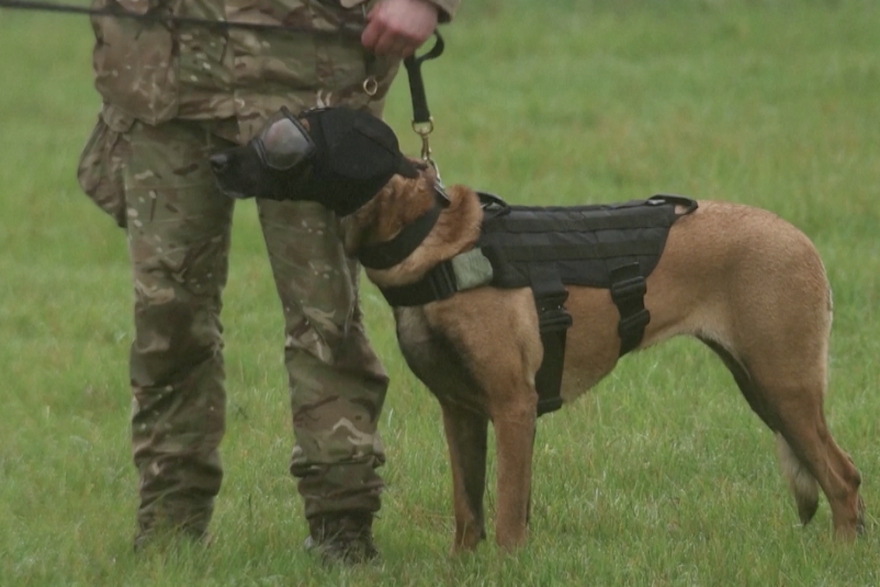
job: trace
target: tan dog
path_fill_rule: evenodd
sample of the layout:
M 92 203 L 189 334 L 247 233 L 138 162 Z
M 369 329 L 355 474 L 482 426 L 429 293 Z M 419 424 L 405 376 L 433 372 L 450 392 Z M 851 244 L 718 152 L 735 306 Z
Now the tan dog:
M 836 534 L 849 540 L 864 529 L 864 507 L 858 492 L 861 476 L 846 453 L 837 446 L 826 425 L 823 410 L 832 301 L 822 262 L 809 239 L 789 223 L 764 210 L 725 202 L 700 201 L 697 210 L 672 224 L 660 261 L 648 278 L 644 302 L 651 316 L 639 349 L 681 334 L 696 336 L 719 355 L 731 372 L 750 406 L 776 435 L 779 461 L 795 499 L 801 521 L 806 524 L 817 510 L 819 486 L 829 500 Z M 537 400 L 535 377 L 544 356 L 535 302 L 531 288 L 507 289 L 482 286 L 419 306 L 394 308 L 399 342 L 408 365 L 441 403 L 453 477 L 455 529 L 454 550 L 473 549 L 484 535 L 483 495 L 485 486 L 488 422 L 495 426 L 497 467 L 497 517 L 494 536 L 501 547 L 520 546 L 526 539 Z M 618 312 L 607 289 L 571 286 L 565 307 L 573 319 L 565 349 L 562 396 L 567 403 L 590 388 L 615 367 L 621 343 L 617 331 Z M 387 242 L 438 204 L 432 172 L 424 170 L 412 178 L 389 172 L 390 179 L 374 196 L 353 206 L 333 189 L 310 198 L 340 212 L 343 205 L 356 210 L 343 219 L 346 251 L 355 256 L 367 246 Z M 370 280 L 383 289 L 417 282 L 432 266 L 472 248 L 480 235 L 483 210 L 476 192 L 458 184 L 448 189 L 448 202 L 426 236 L 405 259 L 385 269 L 365 269 Z M 212 160 L 222 189 L 232 194 L 262 184 L 260 196 L 295 199 L 285 186 L 270 188 L 248 145 L 227 151 Z M 320 151 L 309 168 L 300 164 L 276 173 L 289 183 L 316 176 L 323 157 Z M 273 148 L 269 141 L 256 150 Z
M 697 210 L 673 224 L 660 263 L 648 278 L 645 304 L 651 315 L 640 349 L 683 333 L 700 338 L 724 360 L 755 413 L 776 433 L 778 455 L 804 524 L 811 519 L 818 506 L 818 483 L 831 505 L 835 531 L 845 538 L 853 537 L 863 524 L 859 473 L 828 431 L 822 410 L 832 306 L 830 291 L 819 256 L 808 238 L 793 226 L 765 210 L 730 203 L 701 201 Z M 496 540 L 500 546 L 515 546 L 525 541 L 537 396 L 534 383 L 543 352 L 531 289 L 501 289 L 485 286 L 419 307 L 395 308 L 400 346 L 411 369 L 440 400 L 452 467 L 455 517 L 455 549 L 472 549 L 484 534 L 483 495 L 486 465 L 487 425 L 490 420 L 495 427 L 497 462 L 497 505 Z M 568 402 L 587 390 L 613 369 L 618 358 L 617 311 L 607 290 L 572 286 L 566 307 L 574 320 L 567 339 L 561 395 Z M 365 270 L 371 281 L 384 288 L 414 281 L 435 263 L 471 248 L 479 235 L 482 213 L 476 193 L 462 185 L 448 189 L 451 202 L 421 246 L 402 263 L 386 270 Z M 344 220 L 347 251 L 354 252 L 364 243 L 386 241 L 433 204 L 430 179 L 411 180 L 395 176 L 370 202 Z

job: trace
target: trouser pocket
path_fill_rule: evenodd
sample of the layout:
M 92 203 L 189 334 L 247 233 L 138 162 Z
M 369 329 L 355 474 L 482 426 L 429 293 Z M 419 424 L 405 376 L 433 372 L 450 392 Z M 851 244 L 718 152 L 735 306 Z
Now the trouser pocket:
M 91 20 L 95 38 L 93 61 L 96 88 L 106 101 L 115 105 L 131 116 L 150 124 L 155 124 L 169 120 L 177 115 L 179 102 L 177 83 L 177 58 L 171 31 L 158 21 L 148 21 L 132 18 L 106 18 L 96 17 Z M 150 10 L 157 10 L 158 0 L 95 0 L 92 7 L 99 8 L 118 6 L 130 13 L 145 14 Z
M 77 177 L 79 184 L 92 201 L 113 218 L 117 225 L 124 228 L 126 224 L 125 199 L 123 168 L 130 155 L 131 145 L 123 135 L 133 126 L 134 119 L 117 112 L 110 115 L 109 124 L 104 113 L 100 115 L 81 153 L 77 168 Z

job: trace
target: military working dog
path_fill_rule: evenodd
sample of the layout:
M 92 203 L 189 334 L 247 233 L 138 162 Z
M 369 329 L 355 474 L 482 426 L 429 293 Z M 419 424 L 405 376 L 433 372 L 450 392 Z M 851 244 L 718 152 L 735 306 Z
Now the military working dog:
M 486 471 L 488 423 L 493 423 L 496 437 L 497 481 L 495 540 L 502 547 L 520 546 L 527 536 L 533 443 L 539 406 L 539 373 L 550 352 L 542 332 L 542 311 L 536 286 L 499 287 L 491 275 L 501 267 L 491 258 L 489 278 L 463 284 L 474 271 L 452 272 L 446 291 L 437 292 L 436 268 L 477 250 L 487 218 L 505 204 L 461 184 L 442 189 L 431 167 L 402 156 L 392 130 L 367 114 L 332 108 L 294 115 L 280 111 L 250 143 L 211 156 L 220 189 L 231 196 L 318 201 L 341 216 L 346 253 L 362 259 L 367 275 L 393 303 L 400 347 L 409 366 L 440 402 L 452 471 L 455 527 L 453 550 L 473 549 L 485 535 L 483 502 Z M 829 432 L 823 412 L 832 303 L 824 267 L 813 244 L 800 230 L 766 210 L 722 201 L 697 201 L 693 206 L 674 198 L 662 201 L 673 211 L 655 266 L 647 271 L 638 301 L 647 317 L 631 346 L 639 350 L 677 335 L 692 335 L 705 343 L 723 360 L 751 408 L 776 436 L 778 458 L 804 524 L 817 510 L 820 487 L 829 501 L 836 535 L 849 540 L 864 529 L 864 505 L 859 495 L 860 473 Z M 613 369 L 622 351 L 622 308 L 608 288 L 567 283 L 555 311 L 566 319 L 564 348 L 554 350 L 560 374 L 551 390 L 565 404 L 587 390 Z M 487 260 L 477 257 L 476 266 L 487 268 Z

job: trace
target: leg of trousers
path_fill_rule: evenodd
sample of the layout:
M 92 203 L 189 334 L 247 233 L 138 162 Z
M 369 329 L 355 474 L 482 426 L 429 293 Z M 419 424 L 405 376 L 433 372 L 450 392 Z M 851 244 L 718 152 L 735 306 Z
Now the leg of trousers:
M 373 512 L 379 510 L 382 481 L 375 470 L 385 459 L 377 425 L 384 401 L 388 380 L 365 335 L 358 304 L 358 266 L 344 255 L 336 217 L 321 206 L 311 203 L 272 202 L 259 200 L 259 215 L 285 320 L 285 360 L 288 371 L 293 424 L 296 440 L 291 460 L 291 473 L 300 478 L 299 485 L 308 518 L 322 514 L 353 510 Z
M 132 423 L 133 458 L 138 471 L 140 503 L 137 516 L 140 531 L 147 531 L 158 525 L 180 527 L 199 533 L 206 529 L 223 476 L 218 449 L 224 430 L 225 392 L 220 315 L 222 290 L 226 282 L 233 203 L 218 192 L 207 164 L 207 154 L 230 144 L 212 136 L 203 124 L 173 121 L 154 127 L 137 123 L 123 138 L 131 147 L 124 169 L 129 252 L 133 270 L 135 335 L 130 354 L 130 373 L 133 396 Z
M 131 347 L 130 368 L 133 397 L 132 422 L 133 457 L 139 476 L 138 525 L 142 532 L 161 524 L 199 532 L 206 530 L 223 477 L 218 448 L 224 432 L 225 380 L 222 352 L 221 295 L 226 282 L 233 202 L 218 192 L 207 164 L 207 155 L 231 144 L 211 134 L 208 126 L 193 122 L 173 121 L 154 127 L 137 124 L 122 138 L 128 143 L 124 167 L 129 249 L 133 271 L 135 302 L 135 339 Z M 377 511 L 382 482 L 375 470 L 385 459 L 376 427 L 388 380 L 365 336 L 357 301 L 357 266 L 343 255 L 336 217 L 317 205 L 260 201 L 260 219 L 285 320 L 285 359 L 296 440 L 290 470 L 298 478 L 307 517 L 348 510 Z

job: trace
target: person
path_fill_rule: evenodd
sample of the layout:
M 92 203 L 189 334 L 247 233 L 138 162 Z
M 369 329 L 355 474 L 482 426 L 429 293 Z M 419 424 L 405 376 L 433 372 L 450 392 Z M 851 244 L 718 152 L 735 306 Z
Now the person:
M 281 105 L 295 112 L 317 106 L 343 105 L 381 115 L 384 98 L 403 56 L 413 53 L 438 25 L 452 17 L 460 0 L 95 0 L 95 8 L 117 3 L 130 12 L 296 27 L 288 31 L 212 26 L 188 22 L 94 17 L 93 79 L 103 101 L 96 126 L 84 147 L 77 170 L 81 187 L 125 229 L 134 285 L 134 333 L 129 363 L 133 405 L 131 419 L 132 451 L 139 478 L 135 549 L 167 531 L 204 539 L 223 476 L 218 448 L 224 433 L 225 379 L 220 314 L 227 269 L 234 201 L 218 192 L 207 161 L 211 153 L 248 140 Z M 295 440 L 289 469 L 297 479 L 310 532 L 306 542 L 330 561 L 359 562 L 377 555 L 372 536 L 372 518 L 379 509 L 382 480 L 375 469 L 386 460 L 377 427 L 389 380 L 364 333 L 357 297 L 358 267 L 343 254 L 336 217 L 318 205 L 257 200 L 258 215 L 284 318 L 284 351 Z M 325 34 L 338 29 L 354 33 Z

